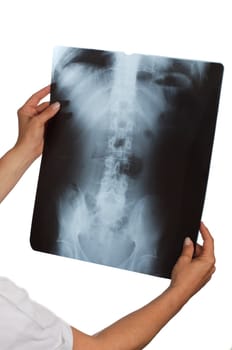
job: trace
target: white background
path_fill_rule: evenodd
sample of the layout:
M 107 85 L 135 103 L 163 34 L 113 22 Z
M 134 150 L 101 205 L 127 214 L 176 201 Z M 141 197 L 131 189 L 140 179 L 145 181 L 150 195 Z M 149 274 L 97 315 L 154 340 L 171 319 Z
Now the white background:
M 0 122 L 0 155 L 15 144 L 17 133 L 17 110 L 32 93 L 50 83 L 52 52 L 53 45 L 70 45 L 80 47 L 115 50 L 221 62 L 225 68 L 212 161 L 204 210 L 203 219 L 214 235 L 216 247 L 217 270 L 211 282 L 195 296 L 182 310 L 160 333 L 146 349 L 165 350 L 170 349 L 187 350 L 229 350 L 232 346 L 231 320 L 232 304 L 231 269 L 232 265 L 231 250 L 231 219 L 232 177 L 231 156 L 232 146 L 231 107 L 232 51 L 231 46 L 232 26 L 230 1 L 154 1 L 145 0 L 91 1 L 57 1 L 12 1 L 8 0 L 0 3 L 0 101 L 1 105 Z M 40 161 L 38 159 L 20 181 L 16 187 L 0 206 L 0 275 L 7 276 L 28 290 L 32 298 L 45 305 L 71 324 L 89 334 L 98 331 L 118 318 L 150 301 L 168 286 L 168 280 L 72 260 L 32 251 L 29 244 L 30 228 Z

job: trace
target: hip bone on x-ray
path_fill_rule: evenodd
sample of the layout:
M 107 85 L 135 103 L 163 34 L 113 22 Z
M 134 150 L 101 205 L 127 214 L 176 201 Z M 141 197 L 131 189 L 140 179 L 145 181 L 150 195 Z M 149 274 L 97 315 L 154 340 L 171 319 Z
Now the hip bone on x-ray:
M 55 47 L 53 56 L 51 101 L 61 101 L 61 110 L 48 124 L 33 216 L 31 235 L 31 244 L 34 249 L 58 255 L 162 277 L 170 277 L 171 271 L 180 253 L 185 235 L 196 241 L 203 208 L 216 122 L 223 68 L 221 64 L 148 55 L 136 54 L 128 55 L 122 52 L 115 52 L 67 47 Z

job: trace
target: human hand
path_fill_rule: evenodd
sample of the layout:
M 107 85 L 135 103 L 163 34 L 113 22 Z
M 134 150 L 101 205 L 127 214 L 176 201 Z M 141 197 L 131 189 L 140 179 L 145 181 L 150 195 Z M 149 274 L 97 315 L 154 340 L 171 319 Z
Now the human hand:
M 171 280 L 170 288 L 174 288 L 184 297 L 188 299 L 192 297 L 196 293 L 211 279 L 212 275 L 215 271 L 214 241 L 209 231 L 203 223 L 201 223 L 200 228 L 200 232 L 202 236 L 203 240 L 203 246 L 197 244 L 195 254 L 194 256 L 194 247 L 193 243 L 190 238 L 186 238 L 183 247 L 182 253 L 173 269 L 172 273 Z
M 15 147 L 20 148 L 27 157 L 32 161 L 38 157 L 42 152 L 44 144 L 44 134 L 46 122 L 53 117 L 57 113 L 60 108 L 59 102 L 56 102 L 50 105 L 49 102 L 44 102 L 40 104 L 41 99 L 47 96 L 50 92 L 50 85 L 46 87 L 33 94 L 26 102 L 18 111 L 18 115 L 19 131 L 18 138 Z

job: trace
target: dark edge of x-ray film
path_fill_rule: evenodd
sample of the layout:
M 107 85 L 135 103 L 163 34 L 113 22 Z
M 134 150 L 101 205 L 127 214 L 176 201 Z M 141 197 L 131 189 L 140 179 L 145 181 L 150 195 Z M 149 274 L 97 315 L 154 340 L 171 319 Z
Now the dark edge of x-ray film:
M 209 171 L 223 71 L 223 65 L 215 63 L 136 54 L 128 55 L 121 52 L 115 52 L 67 47 L 55 47 L 53 56 L 51 101 L 61 101 L 61 109 L 57 115 L 48 122 L 31 228 L 31 247 L 36 250 L 151 275 L 170 278 L 172 269 L 181 251 L 185 236 L 189 236 L 196 242 L 202 213 Z

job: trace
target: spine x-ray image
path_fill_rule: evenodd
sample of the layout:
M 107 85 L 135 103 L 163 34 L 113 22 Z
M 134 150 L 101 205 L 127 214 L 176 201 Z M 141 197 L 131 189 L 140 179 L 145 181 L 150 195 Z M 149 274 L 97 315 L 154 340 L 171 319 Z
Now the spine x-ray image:
M 55 47 L 53 58 L 51 101 L 61 101 L 61 109 L 57 116 L 48 123 L 32 222 L 31 243 L 33 249 L 54 254 L 152 275 L 170 278 L 171 271 L 181 251 L 184 237 L 189 236 L 196 242 L 203 207 L 213 143 L 223 70 L 222 64 L 138 54 L 128 55 L 122 52 L 115 52 L 67 47 Z

